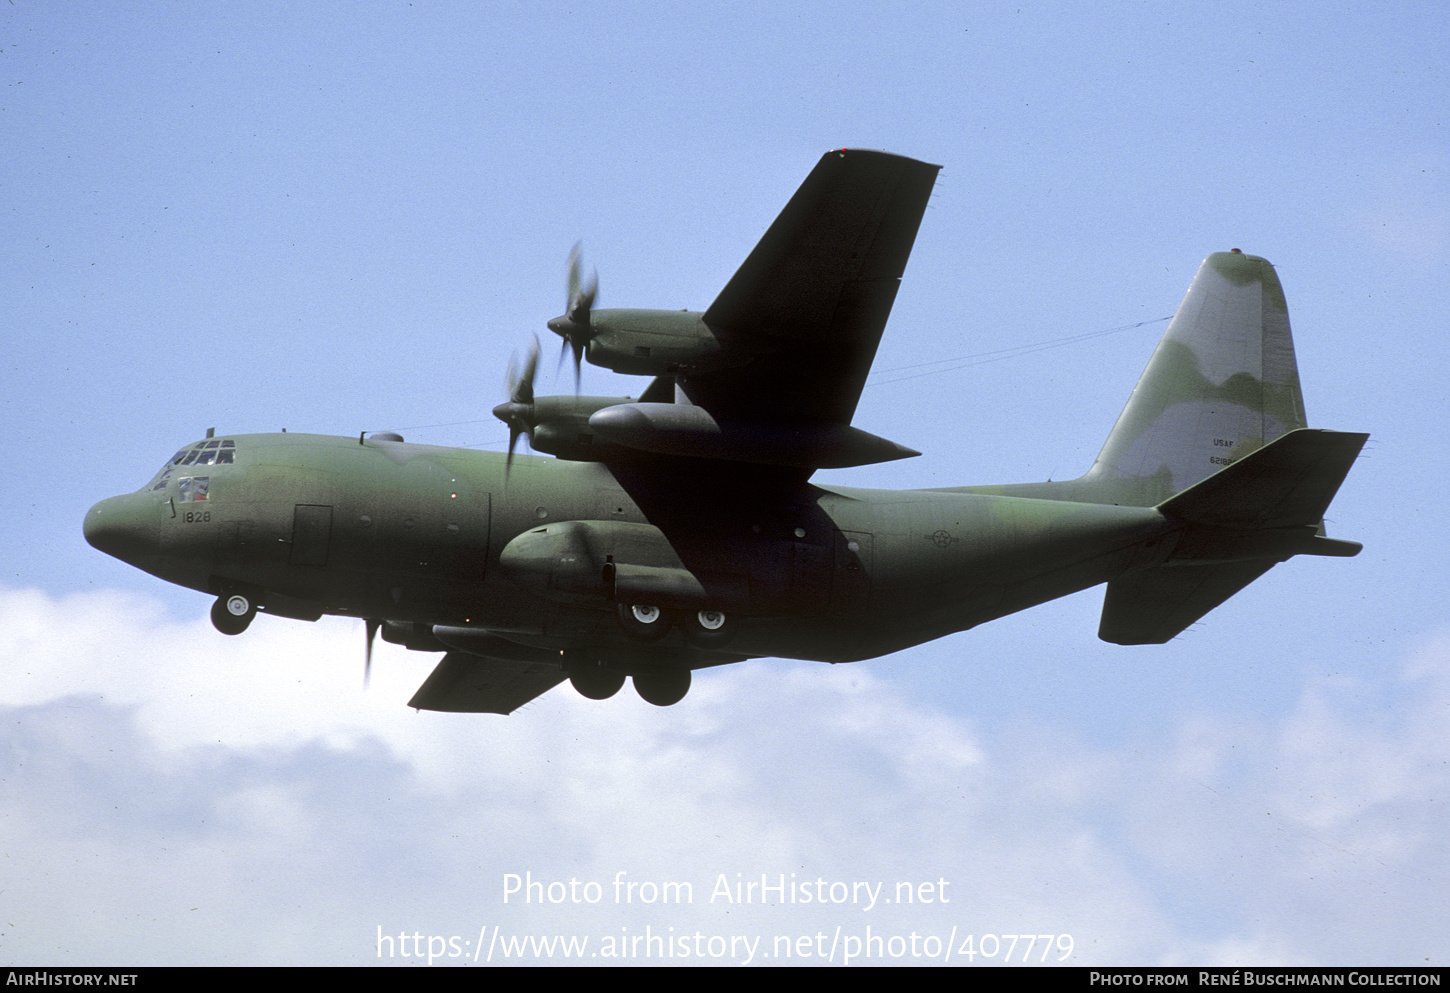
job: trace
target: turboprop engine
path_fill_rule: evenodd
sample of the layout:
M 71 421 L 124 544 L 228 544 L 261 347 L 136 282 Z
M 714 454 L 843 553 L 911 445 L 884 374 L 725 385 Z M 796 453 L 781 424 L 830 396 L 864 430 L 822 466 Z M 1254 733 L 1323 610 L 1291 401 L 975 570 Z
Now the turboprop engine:
M 580 246 L 576 244 L 569 257 L 566 312 L 546 322 L 549 329 L 564 339 L 564 354 L 572 350 L 578 384 L 580 364 L 585 357 L 592 364 L 622 374 L 654 376 L 696 375 L 744 365 L 759 354 L 758 349 L 747 349 L 722 337 L 704 321 L 702 312 L 647 309 L 593 309 L 598 290 L 598 276 L 592 273 L 587 281 L 581 278 Z

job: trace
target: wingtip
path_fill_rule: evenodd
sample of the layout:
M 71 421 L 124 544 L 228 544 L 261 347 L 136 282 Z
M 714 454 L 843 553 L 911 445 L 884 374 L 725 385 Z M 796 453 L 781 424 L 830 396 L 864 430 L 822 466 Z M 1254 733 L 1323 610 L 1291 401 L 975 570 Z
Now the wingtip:
M 883 160 L 894 160 L 924 167 L 939 171 L 943 166 L 880 149 L 874 149 L 843 147 L 829 150 L 821 156 L 823 160 L 829 160 L 833 158 L 877 158 Z

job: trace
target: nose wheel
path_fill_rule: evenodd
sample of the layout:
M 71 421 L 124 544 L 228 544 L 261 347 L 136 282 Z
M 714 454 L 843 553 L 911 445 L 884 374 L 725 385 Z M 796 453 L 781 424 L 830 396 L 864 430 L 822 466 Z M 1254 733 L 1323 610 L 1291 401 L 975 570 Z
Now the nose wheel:
M 237 592 L 220 596 L 212 606 L 210 615 L 214 627 L 220 632 L 227 635 L 239 635 L 247 629 L 256 613 L 256 603 L 248 596 Z

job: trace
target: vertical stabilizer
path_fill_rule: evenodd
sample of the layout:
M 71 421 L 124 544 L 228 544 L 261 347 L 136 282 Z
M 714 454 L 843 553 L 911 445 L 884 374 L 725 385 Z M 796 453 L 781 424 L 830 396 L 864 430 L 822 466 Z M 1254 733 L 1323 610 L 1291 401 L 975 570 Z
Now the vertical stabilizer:
M 1154 506 L 1292 430 L 1307 426 L 1285 300 L 1276 272 L 1266 259 L 1233 251 L 1212 254 L 1204 261 L 1090 472 L 1081 480 L 1117 503 Z
M 1326 537 L 1321 518 L 1367 439 L 1367 434 L 1308 430 L 1284 295 L 1275 270 L 1265 259 L 1236 251 L 1211 254 L 1203 263 L 1090 471 L 1076 480 L 960 489 L 1001 496 L 1154 507 L 1175 530 L 1138 547 L 1138 558 L 1108 583 L 1099 636 L 1125 646 L 1166 642 L 1274 566 L 1297 554 L 1348 557 L 1360 552 L 1360 544 Z

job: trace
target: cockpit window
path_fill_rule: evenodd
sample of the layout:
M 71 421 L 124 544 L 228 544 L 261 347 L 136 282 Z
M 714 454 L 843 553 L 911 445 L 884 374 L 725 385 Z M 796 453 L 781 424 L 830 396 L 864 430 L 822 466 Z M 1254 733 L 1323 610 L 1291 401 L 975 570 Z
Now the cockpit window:
M 185 448 L 177 452 L 166 466 L 200 464 L 233 464 L 236 443 L 232 440 L 213 439 L 205 442 L 200 442 L 189 448 Z
M 236 442 L 228 439 L 211 439 L 180 450 L 168 461 L 150 487 L 153 492 L 165 489 L 176 466 L 235 465 Z M 201 483 L 200 495 L 182 496 L 182 500 L 205 500 L 209 477 L 183 477 L 183 483 L 188 479 Z

